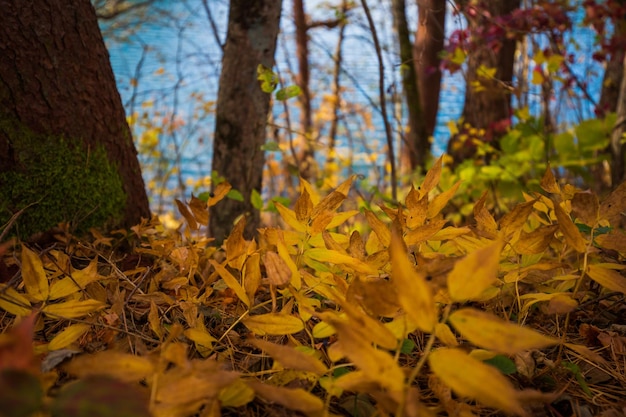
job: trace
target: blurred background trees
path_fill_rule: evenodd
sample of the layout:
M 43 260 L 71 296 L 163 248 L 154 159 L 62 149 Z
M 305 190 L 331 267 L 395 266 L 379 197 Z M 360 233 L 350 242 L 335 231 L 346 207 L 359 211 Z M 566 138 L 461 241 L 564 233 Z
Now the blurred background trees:
M 294 195 L 300 176 L 325 189 L 351 174 L 361 174 L 360 189 L 366 205 L 376 197 L 389 198 L 392 185 L 415 181 L 434 157 L 447 149 L 451 156 L 445 169 L 450 182 L 462 179 L 461 195 L 454 199 L 462 216 L 470 212 L 468 201 L 486 188 L 504 193 L 493 204 L 506 206 L 506 195 L 531 190 L 548 163 L 581 185 L 606 190 L 623 180 L 624 153 L 620 103 L 623 71 L 624 6 L 621 1 L 509 0 L 486 1 L 388 0 L 370 4 L 373 25 L 369 23 L 362 2 L 346 0 L 296 0 L 284 2 L 273 67 L 275 92 L 271 94 L 264 143 L 258 146 L 265 155 L 263 186 L 235 186 L 228 199 L 239 203 L 221 223 L 230 223 L 242 213 L 260 212 L 262 217 L 272 217 L 273 201 L 285 202 Z M 95 1 L 140 156 L 154 211 L 164 214 L 171 210 L 173 198 L 188 199 L 192 191 L 201 196 L 226 176 L 220 170 L 231 163 L 233 153 L 216 151 L 219 78 L 225 78 L 223 62 L 227 42 L 229 1 L 187 0 L 174 4 L 163 1 Z M 382 66 L 378 63 L 372 32 L 379 38 Z M 382 113 L 388 113 L 392 139 L 388 141 Z M 285 92 L 298 85 L 300 93 L 289 99 Z M 393 176 L 392 161 L 407 168 Z

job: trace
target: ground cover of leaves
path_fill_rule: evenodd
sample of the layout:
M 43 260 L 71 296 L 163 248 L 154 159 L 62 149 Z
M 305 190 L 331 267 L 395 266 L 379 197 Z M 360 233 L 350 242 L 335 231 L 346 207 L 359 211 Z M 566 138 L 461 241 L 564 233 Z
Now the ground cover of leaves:
M 217 204 L 229 190 L 224 183 L 206 203 L 197 199 L 177 204 L 187 224 L 183 232 L 166 231 L 156 219 L 106 237 L 93 230 L 91 238 L 82 240 L 61 231 L 44 247 L 9 240 L 0 246 L 0 416 L 296 416 L 464 416 L 505 415 L 614 417 L 626 415 L 626 284 L 625 183 L 600 202 L 594 194 L 558 183 L 549 169 L 541 181 L 542 192 L 523 195 L 525 199 L 497 220 L 487 209 L 485 194 L 475 205 L 469 226 L 450 227 L 441 213 L 457 189 L 437 190 L 442 166 L 439 159 L 418 188 L 410 190 L 402 207 L 377 210 L 340 210 L 352 184 L 352 178 L 324 197 L 303 180 L 300 195 L 292 209 L 277 204 L 284 226 L 261 229 L 256 240 L 243 239 L 244 220 L 240 221 L 224 244 L 218 248 L 198 230 L 208 223 L 208 206 Z M 368 227 L 346 227 L 355 217 Z

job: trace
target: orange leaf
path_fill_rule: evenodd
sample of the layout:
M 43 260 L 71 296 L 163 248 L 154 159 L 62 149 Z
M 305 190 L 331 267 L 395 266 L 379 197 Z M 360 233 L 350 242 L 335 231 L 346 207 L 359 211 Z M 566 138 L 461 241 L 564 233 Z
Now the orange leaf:
M 570 217 L 563 209 L 560 205 L 555 203 L 554 208 L 555 214 L 557 218 L 559 226 L 565 238 L 566 243 L 578 252 L 581 253 L 585 253 L 587 244 L 585 240 L 581 235 L 578 229 L 574 224 Z
M 393 233 L 390 251 L 390 261 L 392 269 L 391 273 L 392 281 L 397 289 L 398 301 L 412 321 L 423 331 L 428 332 L 432 332 L 434 327 L 438 320 L 438 313 L 432 290 L 423 274 L 416 271 L 412 264 L 408 260 L 407 252 L 398 233 Z

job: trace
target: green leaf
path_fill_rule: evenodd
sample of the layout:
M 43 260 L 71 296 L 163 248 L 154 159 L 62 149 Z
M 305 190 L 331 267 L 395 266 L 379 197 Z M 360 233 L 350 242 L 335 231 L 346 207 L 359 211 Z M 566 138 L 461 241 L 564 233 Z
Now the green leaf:
M 515 363 L 511 359 L 506 356 L 502 355 L 497 355 L 492 358 L 484 361 L 484 362 L 497 368 L 501 372 L 505 375 L 510 375 L 516 373 L 517 369 Z
M 278 143 L 274 141 L 271 141 L 267 142 L 260 147 L 260 149 L 264 151 L 275 152 L 280 151 L 280 148 Z
M 562 363 L 563 367 L 573 373 L 578 383 L 584 392 L 591 398 L 594 397 L 590 390 L 579 367 L 575 364 L 570 362 L 564 361 Z
M 402 343 L 402 345 L 400 349 L 400 352 L 404 354 L 411 354 L 414 349 L 415 349 L 416 345 L 411 339 L 404 339 Z
M 252 206 L 258 210 L 262 210 L 264 204 L 261 196 L 259 192 L 255 189 L 251 190 L 251 194 L 250 198 Z
M 208 203 L 209 198 L 212 197 L 212 193 L 207 191 L 200 193 L 197 197 L 198 199 L 206 203 L 207 201 Z
M 301 91 L 300 87 L 296 85 L 292 85 L 281 89 L 276 92 L 276 98 L 281 101 L 284 101 L 289 99 L 300 95 Z
M 264 92 L 269 93 L 273 92 L 276 88 L 278 84 L 278 77 L 271 69 L 259 64 L 257 68 L 257 73 L 258 77 L 257 78 L 261 83 L 261 88 Z
M 240 191 L 233 189 L 232 189 L 227 193 L 226 197 L 231 199 L 237 201 L 243 202 L 244 200 L 243 196 Z

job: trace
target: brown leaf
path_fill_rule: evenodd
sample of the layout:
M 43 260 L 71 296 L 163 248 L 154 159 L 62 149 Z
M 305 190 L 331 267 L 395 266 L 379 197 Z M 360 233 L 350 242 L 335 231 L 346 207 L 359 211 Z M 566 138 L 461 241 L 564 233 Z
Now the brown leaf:
M 548 166 L 540 183 L 541 188 L 547 192 L 553 194 L 560 194 L 561 190 L 556 181 L 552 171 L 550 167 Z
M 194 216 L 185 203 L 184 203 L 177 199 L 175 199 L 175 202 L 179 211 L 181 214 L 185 219 L 192 230 L 196 230 L 198 229 L 198 225 L 196 221 Z
M 572 215 L 586 225 L 591 227 L 595 226 L 598 220 L 599 212 L 599 204 L 597 196 L 590 192 L 576 192 L 571 200 L 572 210 Z
M 626 225 L 626 180 L 610 193 L 610 195 L 600 204 L 599 215 L 600 219 L 607 219 L 613 227 L 618 227 Z
M 555 203 L 554 205 L 554 209 L 560 229 L 564 236 L 567 244 L 578 252 L 585 253 L 587 244 L 578 229 L 574 224 L 570 217 L 559 204 Z
M 269 283 L 276 286 L 285 286 L 290 282 L 292 274 L 291 271 L 286 263 L 279 255 L 274 252 L 269 251 L 264 254 L 263 259 Z

